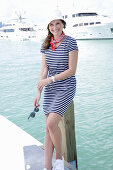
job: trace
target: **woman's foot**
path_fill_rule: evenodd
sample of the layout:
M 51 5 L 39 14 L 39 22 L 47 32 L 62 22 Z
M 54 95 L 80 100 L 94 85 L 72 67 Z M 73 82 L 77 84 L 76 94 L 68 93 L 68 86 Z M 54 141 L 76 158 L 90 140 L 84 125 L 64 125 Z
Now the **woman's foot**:
M 47 170 L 45 167 L 43 170 Z M 53 170 L 53 169 L 54 168 L 50 169 Z
M 61 159 L 57 159 L 52 170 L 64 170 L 64 159 L 63 156 L 61 161 Z

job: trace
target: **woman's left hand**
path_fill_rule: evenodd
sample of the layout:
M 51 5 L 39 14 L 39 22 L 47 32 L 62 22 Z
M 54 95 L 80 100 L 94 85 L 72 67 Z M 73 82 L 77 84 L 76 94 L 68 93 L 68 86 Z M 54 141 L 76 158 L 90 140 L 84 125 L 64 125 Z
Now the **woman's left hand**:
M 42 79 L 44 80 L 39 80 L 38 85 L 37 83 L 37 88 L 40 90 L 42 90 L 44 86 L 48 85 L 48 79 Z

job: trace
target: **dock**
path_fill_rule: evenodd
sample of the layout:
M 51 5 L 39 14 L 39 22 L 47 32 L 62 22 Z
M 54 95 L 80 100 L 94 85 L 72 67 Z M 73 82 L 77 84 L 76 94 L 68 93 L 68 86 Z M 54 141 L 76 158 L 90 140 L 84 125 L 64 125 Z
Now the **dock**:
M 44 148 L 43 144 L 29 134 L 13 123 L 6 118 L 1 115 L 0 116 L 0 169 L 3 170 L 43 170 L 44 166 Z M 69 163 L 65 161 L 65 170 L 75 170 L 75 167 L 73 166 Z M 53 155 L 53 163 L 55 162 L 55 158 Z

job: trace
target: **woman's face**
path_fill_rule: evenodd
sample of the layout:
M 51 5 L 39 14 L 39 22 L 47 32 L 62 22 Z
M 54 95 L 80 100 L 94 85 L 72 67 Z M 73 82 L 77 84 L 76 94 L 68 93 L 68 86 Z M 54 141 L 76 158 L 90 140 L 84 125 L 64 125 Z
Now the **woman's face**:
M 64 26 L 61 20 L 59 18 L 58 20 L 54 20 L 49 23 L 49 31 L 55 36 L 60 36 L 62 32 Z

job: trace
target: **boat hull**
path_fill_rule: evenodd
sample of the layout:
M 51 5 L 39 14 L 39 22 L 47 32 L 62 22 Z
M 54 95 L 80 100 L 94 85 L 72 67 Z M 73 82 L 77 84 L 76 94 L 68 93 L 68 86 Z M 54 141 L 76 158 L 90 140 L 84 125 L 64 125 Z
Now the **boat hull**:
M 95 25 L 91 26 L 71 27 L 67 27 L 66 31 L 66 35 L 67 34 L 77 39 L 81 40 L 85 40 L 88 39 L 86 40 L 90 39 L 88 40 L 93 39 L 113 39 L 113 23 L 109 23 L 107 24 Z

